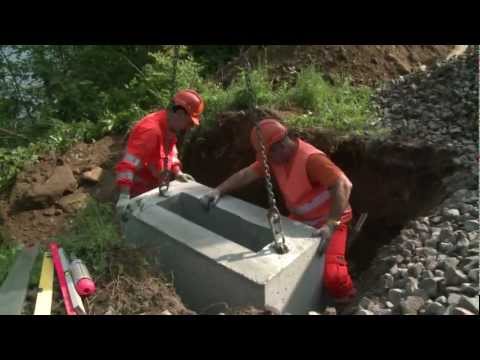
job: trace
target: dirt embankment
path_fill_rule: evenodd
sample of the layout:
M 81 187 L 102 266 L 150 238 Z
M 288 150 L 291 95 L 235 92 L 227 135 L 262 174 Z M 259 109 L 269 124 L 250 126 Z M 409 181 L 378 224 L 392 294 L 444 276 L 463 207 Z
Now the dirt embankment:
M 289 46 L 282 45 L 278 46 L 251 46 L 245 54 L 220 69 L 217 74 L 217 78 L 224 83 L 229 83 L 238 71 L 238 67 L 243 67 L 245 63 L 244 55 L 254 64 L 269 64 L 276 80 L 282 79 L 293 80 L 299 69 L 307 65 L 314 65 L 324 72 L 325 76 L 341 75 L 350 77 L 354 84 L 375 85 L 382 81 L 394 79 L 417 70 L 424 65 L 428 67 L 438 61 L 462 52 L 463 48 L 458 48 L 453 45 L 307 45 Z

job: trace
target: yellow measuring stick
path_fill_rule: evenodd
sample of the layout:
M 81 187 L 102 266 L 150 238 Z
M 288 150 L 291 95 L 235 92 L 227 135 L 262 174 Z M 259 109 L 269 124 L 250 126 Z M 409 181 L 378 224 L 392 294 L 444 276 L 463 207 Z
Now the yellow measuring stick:
M 52 260 L 49 252 L 45 251 L 44 253 L 41 274 L 39 283 L 39 287 L 35 306 L 34 315 L 50 315 L 51 313 L 52 302 L 53 292 L 53 283 L 54 269 Z

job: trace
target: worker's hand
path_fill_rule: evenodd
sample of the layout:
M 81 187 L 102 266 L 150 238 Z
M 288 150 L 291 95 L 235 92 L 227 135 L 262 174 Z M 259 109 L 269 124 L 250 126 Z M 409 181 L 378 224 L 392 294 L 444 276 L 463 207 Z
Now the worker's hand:
M 179 172 L 175 177 L 176 180 L 182 182 L 186 182 L 193 181 L 194 183 L 195 179 L 190 175 L 185 173 Z
M 320 244 L 318 250 L 318 254 L 321 255 L 325 252 L 326 249 L 334 230 L 332 226 L 328 225 L 324 225 L 319 229 L 315 230 L 312 234 L 312 237 L 319 238 L 321 239 Z
M 127 211 L 127 208 L 130 202 L 130 195 L 127 193 L 121 193 L 116 204 L 116 211 L 119 216 L 123 219 L 124 218 Z
M 209 210 L 216 205 L 221 197 L 221 194 L 219 190 L 215 189 L 214 189 L 208 193 L 201 198 L 200 201 L 207 211 Z

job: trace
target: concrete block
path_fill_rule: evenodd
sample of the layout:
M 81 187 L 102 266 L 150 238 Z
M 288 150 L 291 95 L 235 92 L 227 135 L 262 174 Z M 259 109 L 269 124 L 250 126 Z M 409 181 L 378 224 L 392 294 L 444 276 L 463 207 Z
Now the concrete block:
M 319 240 L 310 237 L 313 228 L 282 216 L 282 224 L 289 252 L 285 254 L 278 254 L 271 247 L 273 240 L 266 215 L 266 210 L 230 196 L 223 197 L 216 207 L 207 212 L 198 200 L 211 189 L 195 182 L 181 183 L 174 181 L 171 185 L 166 197 L 161 197 L 156 189 L 131 200 L 129 217 L 122 225 L 126 239 L 131 244 L 144 250 L 151 260 L 155 262 L 164 273 L 171 274 L 175 288 L 186 305 L 197 312 L 210 313 L 222 312 L 228 307 L 254 306 L 281 313 L 306 314 L 311 310 L 318 309 L 321 304 L 324 257 L 317 254 Z

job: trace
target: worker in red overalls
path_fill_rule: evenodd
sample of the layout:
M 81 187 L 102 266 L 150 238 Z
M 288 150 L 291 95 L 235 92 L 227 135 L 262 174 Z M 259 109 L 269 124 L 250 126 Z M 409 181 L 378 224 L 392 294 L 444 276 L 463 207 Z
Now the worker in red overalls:
M 339 303 L 347 303 L 353 300 L 356 294 L 356 290 L 353 284 L 345 257 L 347 241 L 347 225 L 352 218 L 352 212 L 349 201 L 352 184 L 343 172 L 321 151 L 300 139 L 293 139 L 288 136 L 286 128 L 278 121 L 274 119 L 266 119 L 258 123 L 264 139 L 266 152 L 271 170 L 278 183 L 292 220 L 299 221 L 316 228 L 312 236 L 323 238 L 320 247 L 320 252 L 326 251 L 326 259 L 324 275 L 324 284 L 329 294 Z M 222 195 L 233 191 L 265 176 L 258 139 L 255 127 L 251 133 L 250 141 L 257 154 L 257 161 L 233 175 L 202 199 L 203 203 L 208 207 L 217 203 Z
M 182 172 L 176 144 L 177 140 L 176 133 L 189 129 L 193 126 L 199 126 L 200 116 L 204 109 L 204 102 L 201 96 L 193 90 L 184 90 L 177 93 L 173 98 L 168 110 L 162 110 L 149 114 L 135 124 L 129 136 L 127 147 L 123 157 L 116 167 L 116 182 L 121 192 L 116 207 L 118 212 L 122 213 L 128 205 L 131 198 L 155 188 L 159 186 L 160 176 L 165 167 L 165 159 L 167 158 L 167 170 L 171 171 L 175 179 L 179 181 L 194 181 L 191 176 Z

